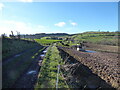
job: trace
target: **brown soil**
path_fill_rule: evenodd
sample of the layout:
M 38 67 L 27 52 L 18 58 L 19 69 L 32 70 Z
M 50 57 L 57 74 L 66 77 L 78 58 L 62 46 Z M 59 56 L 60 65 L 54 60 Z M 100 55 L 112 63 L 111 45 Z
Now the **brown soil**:
M 84 44 L 86 47 L 86 49 L 98 51 L 107 52 L 118 53 L 118 46 L 114 46 L 106 45 L 102 45 L 96 44 L 86 43 Z
M 120 72 L 118 61 L 119 61 L 118 56 L 118 54 L 117 53 L 113 53 L 101 52 L 92 53 L 77 51 L 73 49 L 60 47 L 58 48 L 61 49 L 66 52 L 77 60 L 81 63 L 86 66 L 95 74 L 97 74 L 100 78 L 104 80 L 109 84 L 115 88 L 120 89 Z

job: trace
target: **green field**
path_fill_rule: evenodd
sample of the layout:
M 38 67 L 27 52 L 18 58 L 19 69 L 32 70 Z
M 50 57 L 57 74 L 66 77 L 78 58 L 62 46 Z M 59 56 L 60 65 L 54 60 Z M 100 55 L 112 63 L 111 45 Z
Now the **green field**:
M 42 39 L 36 39 L 34 40 L 40 44 L 44 45 L 48 45 L 53 44 L 53 43 L 63 41 L 61 40 L 54 40 Z
M 79 40 L 91 43 L 99 44 L 108 45 L 112 45 L 117 46 L 118 44 L 118 33 L 111 33 L 107 32 L 109 33 L 86 33 L 79 35 L 75 36 L 75 40 Z

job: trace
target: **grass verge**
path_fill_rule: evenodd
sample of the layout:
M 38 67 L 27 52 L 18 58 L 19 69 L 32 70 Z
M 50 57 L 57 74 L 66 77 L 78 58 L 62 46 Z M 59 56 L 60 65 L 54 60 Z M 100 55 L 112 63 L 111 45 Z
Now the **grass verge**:
M 12 56 L 14 56 L 14 55 L 29 49 L 32 48 L 37 47 L 35 46 L 39 46 L 39 44 L 35 42 L 26 40 L 23 40 L 19 39 L 21 40 L 17 39 L 3 38 L 2 39 L 2 60 L 4 60 Z
M 61 57 L 60 57 L 58 49 L 54 46 L 50 46 L 42 63 L 41 72 L 40 70 L 39 77 L 37 83 L 35 87 L 36 90 L 39 90 L 39 88 L 56 88 L 57 73 L 58 67 L 57 69 L 58 65 L 62 65 L 63 63 Z M 67 86 L 61 74 L 63 73 L 61 71 L 58 75 L 59 80 L 58 84 L 58 88 L 68 88 L 68 84 Z

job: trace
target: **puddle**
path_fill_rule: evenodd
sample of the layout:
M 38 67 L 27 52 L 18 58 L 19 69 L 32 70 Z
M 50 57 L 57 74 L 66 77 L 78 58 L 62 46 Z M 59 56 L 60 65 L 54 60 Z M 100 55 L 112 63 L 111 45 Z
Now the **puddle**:
M 42 60 L 39 60 L 38 63 L 39 66 L 42 66 Z
M 42 54 L 40 55 L 41 59 L 44 59 L 45 55 L 46 54 Z
M 44 51 L 42 52 L 45 53 L 48 51 L 46 50 Z
M 40 63 L 43 61 L 41 60 L 37 61 Z
M 86 50 L 85 51 L 85 52 L 94 53 L 96 53 L 96 51 Z
M 13 57 L 16 57 L 21 56 L 21 54 L 18 54 Z
M 29 75 L 30 74 L 36 74 L 37 72 L 33 70 L 31 72 L 30 70 L 27 74 Z
M 42 57 L 43 57 L 46 55 L 44 54 L 39 55 Z

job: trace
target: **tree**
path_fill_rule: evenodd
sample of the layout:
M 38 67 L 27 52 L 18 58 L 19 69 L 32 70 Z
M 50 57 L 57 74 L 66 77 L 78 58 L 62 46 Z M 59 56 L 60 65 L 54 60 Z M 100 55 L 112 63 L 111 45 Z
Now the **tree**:
M 1 35 L 3 37 L 1 38 L 6 38 L 7 36 L 5 33 Z
M 14 38 L 15 38 L 14 33 L 13 35 L 13 31 L 11 31 L 11 35 L 10 33 L 9 37 Z

